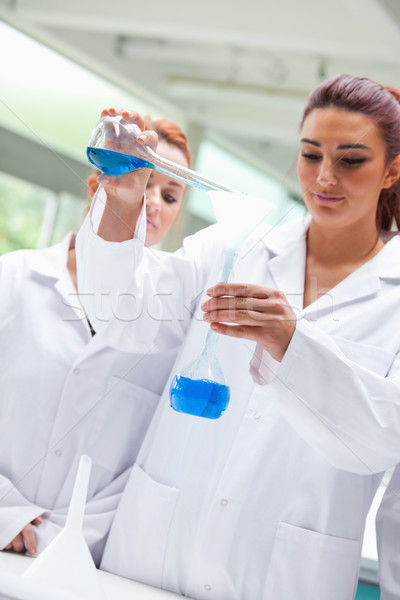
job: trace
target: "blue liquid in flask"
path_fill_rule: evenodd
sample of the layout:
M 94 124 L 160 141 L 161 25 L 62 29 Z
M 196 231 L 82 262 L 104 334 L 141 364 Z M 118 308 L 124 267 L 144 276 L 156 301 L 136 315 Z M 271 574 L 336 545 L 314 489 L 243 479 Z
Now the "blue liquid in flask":
M 229 402 L 230 396 L 230 387 L 207 379 L 195 380 L 183 376 L 177 375 L 172 382 L 170 389 L 170 402 L 173 409 L 179 412 L 214 419 L 219 418 L 225 411 Z
M 141 168 L 152 167 L 151 163 L 145 160 L 110 150 L 94 148 L 89 146 L 87 149 L 87 156 L 89 160 L 95 167 L 106 175 L 115 176 L 121 175 Z

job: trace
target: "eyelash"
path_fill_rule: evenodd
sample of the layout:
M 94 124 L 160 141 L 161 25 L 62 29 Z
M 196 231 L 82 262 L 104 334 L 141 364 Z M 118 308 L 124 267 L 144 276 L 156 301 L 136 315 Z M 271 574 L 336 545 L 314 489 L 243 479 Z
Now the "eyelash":
M 177 200 L 176 198 L 169 194 L 165 194 L 164 193 L 163 198 L 168 204 L 172 204 L 176 202 L 177 202 Z
M 357 158 L 343 157 L 336 162 L 340 163 L 344 163 L 345 165 L 350 167 L 359 165 L 365 162 L 366 158 Z M 309 160 L 315 162 L 323 158 L 319 155 L 317 155 L 310 153 L 303 152 L 302 155 L 306 160 Z

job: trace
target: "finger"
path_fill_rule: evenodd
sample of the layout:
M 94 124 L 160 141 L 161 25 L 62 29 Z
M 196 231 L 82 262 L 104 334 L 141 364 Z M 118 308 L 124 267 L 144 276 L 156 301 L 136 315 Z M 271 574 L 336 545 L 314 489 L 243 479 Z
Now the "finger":
M 32 555 L 36 554 L 37 546 L 36 542 L 36 538 L 34 530 L 31 524 L 29 524 L 22 529 L 21 533 L 23 540 L 24 545 L 28 553 Z
M 22 553 L 25 549 L 25 548 L 23 540 L 21 533 L 20 533 L 11 541 L 13 551 L 17 553 Z
M 222 296 L 245 297 L 251 297 L 263 299 L 282 294 L 277 290 L 262 286 L 250 284 L 231 283 L 223 284 L 219 283 L 207 290 L 207 295 L 214 297 Z
M 276 316 L 254 311 L 240 310 L 219 310 L 204 314 L 203 319 L 208 322 L 228 323 L 252 326 L 259 326 L 264 324 L 268 321 L 276 320 Z
M 34 519 L 31 522 L 31 524 L 37 526 L 43 523 L 43 519 L 40 517 L 38 517 Z
M 259 332 L 258 328 L 241 325 L 229 325 L 222 323 L 211 323 L 211 329 L 217 333 L 222 335 L 226 335 L 231 337 L 240 338 L 257 341 L 259 337 Z
M 262 312 L 269 310 L 275 305 L 275 301 L 271 301 L 267 299 L 248 298 L 240 296 L 238 297 L 224 296 L 222 297 L 213 297 L 201 305 L 201 309 L 205 312 L 210 312 L 216 310 L 252 310 Z
M 112 117 L 117 116 L 121 116 L 121 123 L 126 123 L 135 122 L 142 131 L 145 126 L 145 122 L 143 117 L 138 113 L 134 111 L 123 109 L 117 106 L 118 107 L 113 107 L 101 110 L 101 117 L 109 116 Z
M 137 139 L 141 144 L 150 146 L 152 149 L 156 149 L 158 142 L 158 136 L 156 132 L 148 130 L 143 132 L 139 135 L 138 134 Z
M 116 116 L 114 115 L 119 114 L 121 113 L 119 112 L 123 110 L 119 107 L 109 107 L 111 108 L 106 108 L 101 111 L 101 117 L 109 115 L 112 116 Z

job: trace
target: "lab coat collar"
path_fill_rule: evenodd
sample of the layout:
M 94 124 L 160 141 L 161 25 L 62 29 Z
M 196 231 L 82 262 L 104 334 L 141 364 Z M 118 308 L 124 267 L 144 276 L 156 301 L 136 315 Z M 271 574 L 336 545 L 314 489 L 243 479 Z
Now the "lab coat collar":
M 302 311 L 303 303 L 306 250 L 306 236 L 309 224 L 309 217 L 286 224 L 284 226 L 271 229 L 265 227 L 257 232 L 258 238 L 265 246 L 271 257 L 268 262 L 268 268 L 274 282 L 276 289 L 280 290 L 284 292 L 291 305 L 297 314 Z
M 381 279 L 394 279 L 400 281 L 400 235 L 396 234 L 387 242 L 381 252 L 344 279 L 327 294 L 320 296 L 318 300 L 303 309 L 303 302 L 306 259 L 306 236 L 311 218 L 308 216 L 302 219 L 292 222 L 274 230 L 266 230 L 258 233 L 259 240 L 263 242 L 271 256 L 268 267 L 277 289 L 284 291 L 291 305 L 297 314 L 306 315 L 328 308 L 329 309 L 377 293 L 381 287 Z
M 45 277 L 56 280 L 59 280 L 67 266 L 68 255 L 68 251 L 75 247 L 75 233 L 69 232 L 61 242 L 53 246 L 46 248 L 34 251 L 30 263 L 30 267 L 33 272 Z
M 40 250 L 34 251 L 31 256 L 30 268 L 34 276 L 47 279 L 63 299 L 64 304 L 71 307 L 76 316 L 76 320 L 83 323 L 82 333 L 88 341 L 92 341 L 79 356 L 79 361 L 84 357 L 82 356 L 92 354 L 106 345 L 99 340 L 97 335 L 92 339 L 86 320 L 85 314 L 78 297 L 76 290 L 67 270 L 68 250 L 75 248 L 75 242 L 76 234 L 70 231 L 61 242 L 53 246 Z

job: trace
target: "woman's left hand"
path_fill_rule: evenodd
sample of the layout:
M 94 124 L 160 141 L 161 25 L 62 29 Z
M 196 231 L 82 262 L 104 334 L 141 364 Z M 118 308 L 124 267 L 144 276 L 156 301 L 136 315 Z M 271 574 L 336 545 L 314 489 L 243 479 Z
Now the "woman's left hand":
M 296 328 L 296 315 L 284 294 L 274 289 L 251 284 L 228 284 L 218 284 L 207 290 L 207 294 L 212 298 L 206 302 L 201 307 L 204 312 L 203 319 L 211 323 L 211 327 L 215 332 L 225 335 L 257 341 L 276 361 L 281 361 L 287 349 Z

